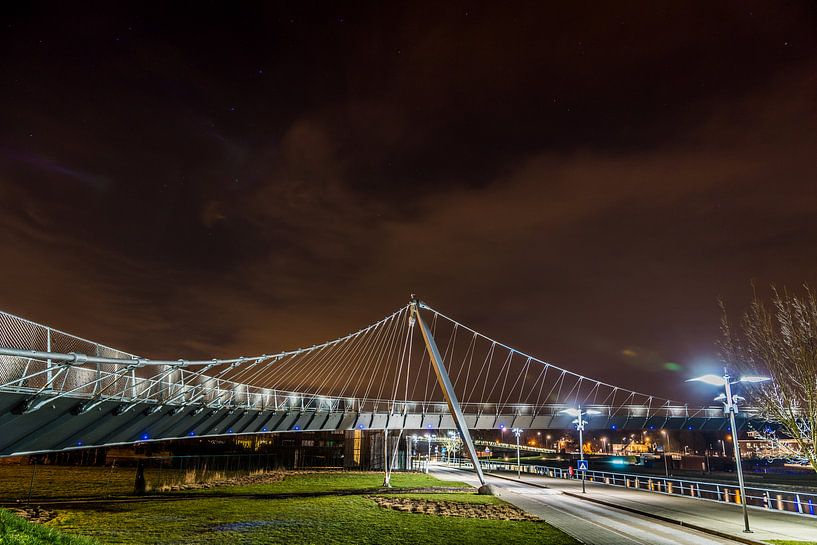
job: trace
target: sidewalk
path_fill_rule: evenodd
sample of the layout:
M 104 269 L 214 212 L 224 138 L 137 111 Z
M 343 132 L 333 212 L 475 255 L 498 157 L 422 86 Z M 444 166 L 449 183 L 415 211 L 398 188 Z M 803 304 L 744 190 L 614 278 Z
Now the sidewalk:
M 706 528 L 737 538 L 757 541 L 782 540 L 809 541 L 817 543 L 817 518 L 801 516 L 752 508 L 749 509 L 750 526 L 754 533 L 744 533 L 742 510 L 739 506 L 636 490 L 590 482 L 586 482 L 587 494 L 581 494 L 581 481 L 524 475 L 520 481 L 556 490 L 578 497 L 633 511 L 673 520 L 689 526 Z M 515 475 L 497 471 L 496 476 L 515 479 Z
M 542 519 L 585 545 L 743 545 L 731 538 L 715 536 L 690 528 L 583 500 L 557 490 L 522 484 L 513 479 L 502 478 L 486 473 L 485 481 L 495 487 L 495 493 L 504 500 Z M 479 482 L 475 474 L 451 468 L 438 467 L 432 469 L 432 474 L 438 478 L 463 482 L 478 486 Z M 759 542 L 748 542 L 753 545 Z

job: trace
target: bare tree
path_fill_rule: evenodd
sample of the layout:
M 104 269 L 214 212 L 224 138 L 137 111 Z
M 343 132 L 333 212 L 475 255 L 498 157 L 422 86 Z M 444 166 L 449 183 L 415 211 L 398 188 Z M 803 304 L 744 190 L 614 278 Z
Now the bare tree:
M 453 435 L 447 435 L 442 437 L 441 441 L 446 450 L 448 457 L 452 458 L 456 456 L 456 452 L 461 449 L 462 445 L 462 441 L 461 437 L 457 434 Z
M 772 380 L 748 385 L 748 396 L 752 404 L 756 405 L 764 418 L 779 425 L 785 434 L 796 440 L 801 455 L 807 459 L 813 469 L 817 471 L 817 371 L 817 299 L 813 290 L 805 286 L 802 296 L 773 288 L 770 304 L 763 301 L 756 292 L 738 330 L 731 326 L 724 304 L 720 302 L 722 313 L 722 338 L 719 344 L 722 359 L 728 368 L 746 374 L 766 374 Z

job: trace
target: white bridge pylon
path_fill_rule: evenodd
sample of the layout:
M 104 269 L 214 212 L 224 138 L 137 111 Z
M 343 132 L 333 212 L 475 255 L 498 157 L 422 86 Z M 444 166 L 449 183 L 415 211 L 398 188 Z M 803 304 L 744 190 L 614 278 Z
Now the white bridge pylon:
M 314 430 L 377 429 L 381 430 L 456 429 L 470 442 L 470 430 L 506 428 L 569 429 L 571 417 L 560 413 L 564 408 L 580 406 L 598 410 L 586 429 L 724 429 L 728 426 L 721 407 L 694 407 L 609 384 L 571 372 L 510 347 L 453 320 L 413 297 L 406 305 L 373 324 L 342 337 L 304 348 L 249 357 L 163 360 L 151 359 L 109 347 L 0 311 L 0 456 L 189 437 Z
M 471 461 L 480 481 L 481 485 L 485 485 L 485 481 L 481 466 L 464 416 L 457 397 L 432 333 L 424 322 L 420 313 L 421 302 L 413 295 L 410 305 L 412 313 L 412 319 L 416 319 L 419 324 L 436 376 L 455 426 L 463 439 L 466 453 Z

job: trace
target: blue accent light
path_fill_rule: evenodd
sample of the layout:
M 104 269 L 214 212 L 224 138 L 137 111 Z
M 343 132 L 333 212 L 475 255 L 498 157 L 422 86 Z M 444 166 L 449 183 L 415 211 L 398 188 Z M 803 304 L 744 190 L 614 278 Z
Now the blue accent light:
M 613 424 L 611 427 L 612 430 L 616 430 L 617 429 L 617 425 Z
M 693 426 L 688 426 L 688 430 L 693 430 Z
M 149 440 L 150 438 L 150 437 L 147 433 L 143 433 L 141 436 L 141 440 Z
M 233 433 L 233 429 L 229 429 L 228 428 L 227 433 Z
M 188 436 L 192 437 L 195 436 L 195 432 L 194 431 L 190 431 L 188 434 Z
M 654 427 L 656 426 L 653 425 L 649 426 L 650 431 L 651 430 L 653 430 L 656 428 Z
M 300 430 L 300 426 L 296 425 L 295 425 L 293 429 L 297 431 Z
M 80 441 L 77 441 L 76 445 L 78 446 L 82 446 L 84 445 L 83 441 L 79 440 Z
M 500 424 L 499 428 L 501 429 L 505 429 L 505 425 L 504 424 Z
M 611 460 L 611 464 L 615 465 L 620 466 L 626 465 L 627 462 L 625 460 L 619 459 L 618 458 L 616 459 Z
M 262 427 L 262 432 L 267 432 L 268 430 L 265 426 L 263 429 Z
M 427 429 L 432 429 L 432 424 L 427 424 Z
M 363 430 L 365 426 L 363 424 L 359 424 L 358 427 L 359 429 Z

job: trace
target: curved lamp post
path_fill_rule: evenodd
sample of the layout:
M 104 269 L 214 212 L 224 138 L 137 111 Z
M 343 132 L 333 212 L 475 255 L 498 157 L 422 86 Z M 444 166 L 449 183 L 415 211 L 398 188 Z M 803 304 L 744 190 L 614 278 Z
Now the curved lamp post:
M 517 462 L 517 467 L 518 479 L 521 479 L 521 470 L 520 447 L 520 437 L 523 430 L 520 428 L 513 428 L 512 431 L 516 438 Z
M 559 412 L 576 417 L 576 418 L 572 423 L 576 424 L 579 435 L 579 440 L 580 460 L 584 460 L 583 445 L 583 435 L 584 427 L 589 421 L 584 420 L 584 416 L 601 414 L 599 411 L 591 409 L 583 411 L 580 406 L 576 408 L 565 409 Z M 582 486 L 582 493 L 586 493 L 586 486 L 585 481 L 586 473 L 583 469 L 581 472 Z
M 751 533 L 749 523 L 745 489 L 742 468 L 737 430 L 735 419 L 735 414 L 739 411 L 737 402 L 745 400 L 741 397 L 732 394 L 731 386 L 740 383 L 758 383 L 767 381 L 772 379 L 760 376 L 745 376 L 735 381 L 729 380 L 732 379 L 725 368 L 723 376 L 711 374 L 686 380 L 686 382 L 696 381 L 715 386 L 723 387 L 725 391 L 713 400 L 723 402 L 725 411 L 729 416 L 733 439 L 733 444 L 744 519 L 744 532 Z

